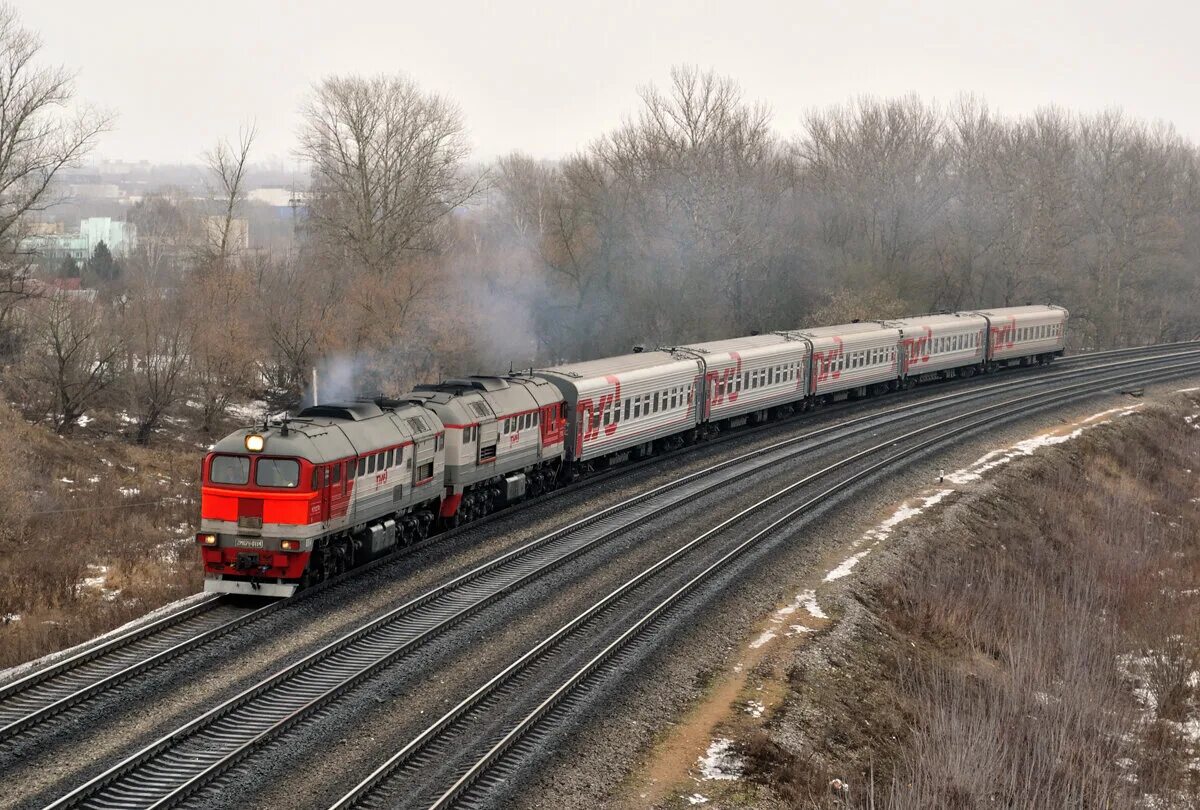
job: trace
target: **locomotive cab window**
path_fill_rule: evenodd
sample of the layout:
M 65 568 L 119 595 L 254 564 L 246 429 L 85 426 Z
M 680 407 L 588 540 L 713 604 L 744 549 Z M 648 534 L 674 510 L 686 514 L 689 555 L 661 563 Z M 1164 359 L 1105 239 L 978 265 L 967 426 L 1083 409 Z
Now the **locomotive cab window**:
M 342 464 L 338 463 L 331 468 L 331 477 L 330 484 L 338 484 L 341 480 Z
M 210 468 L 210 482 L 219 484 L 245 485 L 248 481 L 250 466 L 250 459 L 244 456 L 218 455 L 213 458 Z
M 258 486 L 277 488 L 296 488 L 299 483 L 299 464 L 296 460 L 288 459 L 259 458 L 255 466 L 255 481 Z
M 390 468 L 393 466 L 394 458 L 394 449 L 389 451 L 388 449 L 385 464 L 385 468 Z

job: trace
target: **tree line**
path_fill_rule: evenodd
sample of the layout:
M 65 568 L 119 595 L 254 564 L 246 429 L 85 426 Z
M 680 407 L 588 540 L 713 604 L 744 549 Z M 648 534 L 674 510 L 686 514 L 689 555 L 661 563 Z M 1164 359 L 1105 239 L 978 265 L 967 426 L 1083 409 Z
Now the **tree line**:
M 471 158 L 464 115 L 454 103 L 400 75 L 329 77 L 315 84 L 297 118 L 298 150 L 311 176 L 292 248 L 247 251 L 236 237 L 256 131 L 247 126 L 236 140 L 219 140 L 205 157 L 211 191 L 201 200 L 163 189 L 130 208 L 138 246 L 82 296 L 39 281 L 38 260 L 20 248 L 35 215 L 56 201 L 55 173 L 87 156 L 113 119 L 74 102 L 71 75 L 38 63 L 39 40 L 4 6 L 0 18 L 0 353 L 5 392 L 27 414 L 67 434 L 90 409 L 124 410 L 138 441 L 149 441 L 166 416 L 187 402 L 199 428 L 216 433 L 232 403 L 261 397 L 274 409 L 301 403 L 316 369 L 322 394 L 399 393 L 411 384 L 450 375 L 621 353 L 635 343 L 654 345 L 913 313 L 1047 301 L 1072 309 L 1074 349 L 1096 349 L 1200 336 L 1200 152 L 1166 125 L 1147 125 L 1115 111 L 1081 116 L 1054 107 L 1021 117 L 1001 116 L 971 96 L 942 107 L 915 97 L 863 99 L 808 114 L 790 134 L 781 134 L 768 106 L 748 100 L 735 80 L 693 67 L 676 67 L 665 85 L 642 88 L 633 115 L 577 153 L 551 162 L 515 152 L 487 166 Z

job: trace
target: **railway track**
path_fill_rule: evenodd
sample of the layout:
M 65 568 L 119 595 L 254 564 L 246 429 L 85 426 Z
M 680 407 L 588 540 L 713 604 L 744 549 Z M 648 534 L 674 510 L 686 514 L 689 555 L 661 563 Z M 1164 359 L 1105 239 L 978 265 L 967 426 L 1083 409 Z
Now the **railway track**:
M 151 669 L 189 650 L 211 641 L 263 616 L 273 608 L 260 600 L 236 599 L 214 596 L 95 645 L 3 685 L 0 689 L 0 744 L 33 726 Z
M 563 722 L 591 685 L 626 661 L 628 650 L 651 639 L 657 629 L 704 584 L 822 504 L 920 454 L 961 435 L 993 426 L 995 422 L 1065 403 L 1111 387 L 1116 382 L 1146 382 L 1178 375 L 1175 371 L 1149 375 L 1130 374 L 1111 382 L 1073 384 L 1051 398 L 1039 393 L 990 405 L 927 425 L 842 458 L 783 487 L 692 539 L 635 575 L 540 641 L 407 743 L 329 809 L 336 810 L 365 807 L 442 808 L 485 804 L 492 790 L 510 780 L 522 759 L 536 752 L 556 723 Z M 748 534 L 736 531 L 750 518 L 770 511 L 766 525 Z M 800 495 L 800 504 L 785 502 Z
M 0 686 L 0 745 L 68 709 L 81 704 L 117 685 L 146 673 L 177 656 L 235 630 L 279 608 L 281 604 L 249 606 L 243 601 L 215 596 L 82 651 Z M 1066 369 L 1081 365 L 1091 367 L 1099 361 L 1170 355 L 1198 344 L 1181 343 L 1109 351 L 1065 358 L 1057 368 Z M 478 528 L 510 512 L 513 507 L 400 551 L 318 586 L 318 590 L 415 552 L 440 538 Z M 661 456 L 595 476 L 549 495 L 557 496 L 663 460 Z M 777 428 L 775 423 L 720 436 L 717 443 Z M 852 413 L 868 405 L 864 402 L 841 406 L 843 411 Z M 1045 372 L 1021 381 L 1033 384 L 1047 376 Z M 909 403 L 909 407 L 920 407 L 922 403 Z
M 955 402 L 966 402 L 994 394 L 996 390 L 1046 386 L 1059 379 L 1101 377 L 1073 384 L 1078 389 L 1108 388 L 1118 379 L 1145 377 L 1146 361 L 1116 360 L 1107 364 L 1008 381 L 933 398 L 809 432 L 718 463 L 609 508 L 527 544 L 438 587 L 343 636 L 165 736 L 53 803 L 50 807 L 159 807 L 177 804 L 261 746 L 307 718 L 370 675 L 518 587 L 542 575 L 651 515 L 688 501 L 737 477 L 846 437 Z M 1180 374 L 1200 368 L 1200 350 L 1185 351 L 1156 360 Z

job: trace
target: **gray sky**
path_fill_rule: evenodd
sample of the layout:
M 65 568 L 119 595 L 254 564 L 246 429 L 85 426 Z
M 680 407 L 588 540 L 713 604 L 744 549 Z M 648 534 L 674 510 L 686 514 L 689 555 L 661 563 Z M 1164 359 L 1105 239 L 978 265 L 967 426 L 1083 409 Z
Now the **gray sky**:
M 256 120 L 260 133 L 256 159 L 292 159 L 298 108 L 312 82 L 329 73 L 407 72 L 422 85 L 459 103 L 480 159 L 520 149 L 541 157 L 561 156 L 580 148 L 637 108 L 636 88 L 648 82 L 663 83 L 672 64 L 693 63 L 737 78 L 749 98 L 768 102 L 780 133 L 794 133 L 805 111 L 867 94 L 887 96 L 913 92 L 944 103 L 964 91 L 976 92 L 1003 113 L 1023 113 L 1050 103 L 1086 113 L 1117 105 L 1144 119 L 1171 121 L 1186 138 L 1200 140 L 1200 3 L 971 2 L 935 0 L 919 3 L 809 2 L 570 2 L 405 2 L 394 0 L 212 0 L 189 3 L 182 0 L 15 0 L 24 22 L 41 34 L 46 58 L 78 70 L 78 97 L 118 113 L 117 128 L 100 142 L 99 157 L 191 163 L 220 136 L 235 136 L 241 121 Z

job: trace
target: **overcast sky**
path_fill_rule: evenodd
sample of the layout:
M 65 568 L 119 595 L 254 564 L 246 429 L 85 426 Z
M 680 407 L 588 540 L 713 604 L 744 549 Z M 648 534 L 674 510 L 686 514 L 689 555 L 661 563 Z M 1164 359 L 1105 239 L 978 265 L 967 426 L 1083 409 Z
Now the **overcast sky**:
M 621 2 L 404 2 L 400 0 L 206 0 L 15 0 L 24 22 L 42 35 L 45 58 L 78 70 L 78 98 L 118 113 L 117 128 L 100 142 L 99 157 L 191 163 L 220 136 L 235 136 L 241 122 L 256 120 L 260 133 L 256 157 L 292 160 L 298 107 L 312 83 L 330 73 L 404 72 L 461 105 L 479 159 L 519 149 L 546 158 L 574 152 L 637 108 L 636 88 L 649 82 L 663 83 L 672 64 L 693 63 L 735 77 L 751 99 L 768 102 L 780 133 L 796 132 L 805 111 L 867 94 L 888 96 L 913 92 L 944 103 L 965 90 L 981 95 L 1001 113 L 1023 113 L 1051 103 L 1086 113 L 1117 105 L 1145 119 L 1171 121 L 1188 139 L 1200 140 L 1200 3 L 1141 3 L 929 0 L 918 3 L 803 2 Z

